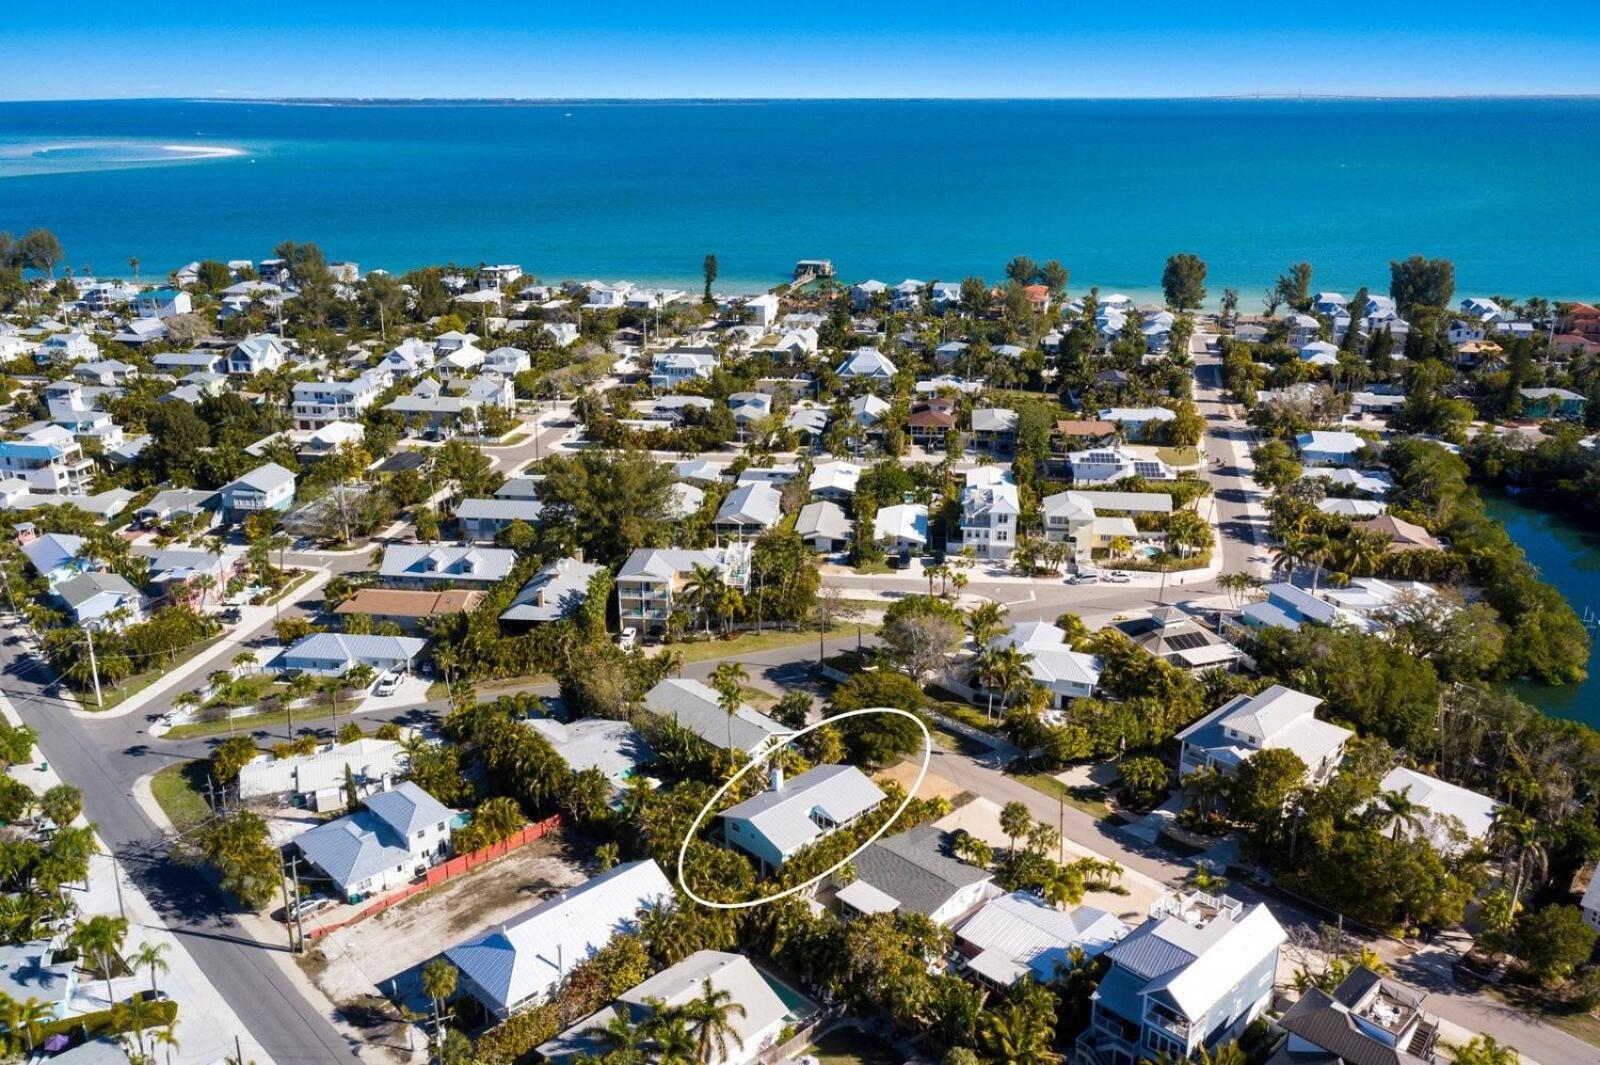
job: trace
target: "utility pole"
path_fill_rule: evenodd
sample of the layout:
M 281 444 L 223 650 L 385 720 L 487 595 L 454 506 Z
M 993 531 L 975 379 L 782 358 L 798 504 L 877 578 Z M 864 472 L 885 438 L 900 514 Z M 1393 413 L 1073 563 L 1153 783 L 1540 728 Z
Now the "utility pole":
M 298 932 L 299 946 L 299 952 L 303 953 L 305 946 L 305 932 L 303 922 L 303 914 L 297 910 L 294 915 L 295 924 Z M 298 858 L 291 855 L 290 865 L 294 888 L 294 897 L 297 902 L 300 897 L 300 883 L 298 877 Z
M 296 946 L 293 920 L 294 920 L 292 904 L 289 892 L 289 881 L 290 875 L 288 870 L 290 858 L 284 857 L 284 868 L 281 872 L 280 881 L 284 900 L 285 914 L 284 920 L 289 940 L 289 948 L 292 954 L 296 952 Z
M 120 878 L 120 872 L 116 858 L 114 854 L 109 854 L 119 910 L 119 917 L 126 920 L 126 912 Z
M 98 676 L 97 664 L 92 636 L 93 627 L 85 624 L 84 629 L 86 637 L 97 707 L 103 708 L 103 696 Z

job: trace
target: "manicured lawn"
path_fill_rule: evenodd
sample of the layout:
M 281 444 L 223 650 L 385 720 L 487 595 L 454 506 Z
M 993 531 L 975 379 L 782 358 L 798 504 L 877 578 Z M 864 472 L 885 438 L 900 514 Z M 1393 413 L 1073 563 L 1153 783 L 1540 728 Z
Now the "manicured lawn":
M 282 709 L 223 720 L 187 723 L 174 726 L 166 733 L 166 738 L 176 740 L 206 737 L 220 734 L 247 733 L 256 730 L 288 725 L 289 715 Z M 324 701 L 316 707 L 307 707 L 296 710 L 295 719 L 297 726 L 303 723 L 309 724 L 327 719 L 326 705 Z M 345 703 L 340 710 L 347 708 L 351 704 Z
M 888 574 L 895 571 L 885 562 L 880 561 L 860 564 L 853 568 L 858 575 L 869 575 Z
M 294 578 L 282 589 L 273 594 L 264 600 L 262 605 L 270 605 L 284 600 L 300 586 L 310 580 L 314 572 L 310 570 L 299 570 Z
M 816 1056 L 822 1065 L 900 1065 L 904 1058 L 892 1046 L 875 1037 L 852 1028 L 843 1028 L 830 1032 L 817 1041 L 807 1052 Z
M 1077 788 L 1066 785 L 1051 774 L 1043 772 L 1019 772 L 1014 775 L 1015 779 L 1051 797 L 1062 799 L 1069 805 L 1099 819 L 1114 820 L 1119 823 L 1123 820 L 1102 800 Z
M 1195 465 L 1199 460 L 1199 454 L 1197 448 L 1190 446 L 1182 447 L 1159 447 L 1156 452 L 1159 459 L 1168 465 L 1175 467 L 1187 467 Z
M 172 764 L 158 771 L 151 780 L 153 796 L 176 828 L 183 831 L 208 819 L 211 812 L 202 791 L 207 768 L 207 762 L 198 760 Z
M 681 653 L 684 662 L 690 662 L 737 657 L 763 651 L 803 644 L 817 644 L 818 632 L 811 631 L 769 630 L 762 633 L 747 632 L 731 640 L 716 638 L 706 641 L 668 645 L 667 649 Z M 838 625 L 826 635 L 826 639 L 841 639 L 856 635 L 857 625 Z M 873 634 L 878 630 L 876 625 L 861 625 L 863 635 Z

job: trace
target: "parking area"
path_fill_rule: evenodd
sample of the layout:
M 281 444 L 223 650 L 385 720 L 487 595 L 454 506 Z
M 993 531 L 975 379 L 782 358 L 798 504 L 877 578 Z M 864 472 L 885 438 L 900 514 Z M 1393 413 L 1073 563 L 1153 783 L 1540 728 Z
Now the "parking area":
M 397 708 L 426 702 L 428 689 L 431 683 L 428 678 L 417 674 L 408 673 L 401 676 L 394 691 L 386 695 L 375 694 L 376 685 L 367 691 L 355 705 L 354 711 L 358 712 L 388 708 Z
M 547 897 L 585 880 L 589 875 L 574 859 L 561 832 L 554 832 L 473 871 L 364 920 L 317 939 L 311 949 L 318 958 L 314 978 L 333 1002 L 343 1003 L 363 995 L 380 994 L 424 1011 L 428 1003 L 420 988 L 420 967 L 446 948 L 515 917 Z M 326 910 L 318 919 L 328 919 Z

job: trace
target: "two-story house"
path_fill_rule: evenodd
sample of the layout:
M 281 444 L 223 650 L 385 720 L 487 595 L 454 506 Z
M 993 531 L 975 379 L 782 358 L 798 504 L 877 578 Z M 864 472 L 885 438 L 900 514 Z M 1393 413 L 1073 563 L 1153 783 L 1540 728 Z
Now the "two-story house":
M 1017 487 L 1009 470 L 998 466 L 981 466 L 967 471 L 960 501 L 962 510 L 960 524 L 962 546 L 974 548 L 978 557 L 988 559 L 1008 559 L 1015 548 L 1021 511 Z
M 1287 1037 L 1267 1065 L 1299 1065 L 1303 1063 L 1351 1063 L 1355 1065 L 1430 1065 L 1434 1060 L 1440 1024 L 1421 1010 L 1426 995 L 1363 966 L 1355 968 L 1331 993 L 1312 987 L 1278 1020 Z
M 818 765 L 787 782 L 780 766 L 772 766 L 769 789 L 722 812 L 723 840 L 758 860 L 764 872 L 777 869 L 804 847 L 854 822 L 882 802 L 885 793 L 856 767 L 847 765 Z
M 22 479 L 39 492 L 63 495 L 82 495 L 94 473 L 94 461 L 83 454 L 82 448 L 70 430 L 56 425 L 46 425 L 33 430 L 20 439 L 0 441 L 0 477 Z
M 1300 757 L 1307 767 L 1307 784 L 1324 785 L 1341 764 L 1345 744 L 1354 734 L 1349 730 L 1315 718 L 1315 711 L 1322 699 L 1278 684 L 1255 695 L 1239 694 L 1178 734 L 1181 745 L 1179 765 L 1180 778 L 1212 767 L 1230 776 L 1259 750 L 1286 749 Z
M 1248 908 L 1232 897 L 1180 892 L 1163 897 L 1151 910 L 1150 919 L 1105 953 L 1112 963 L 1092 997 L 1091 1023 L 1075 1045 L 1074 1060 L 1079 1065 L 1130 1065 L 1165 1053 L 1180 1060 L 1192 1057 L 1201 1046 L 1211 1049 L 1236 1037 L 1271 1004 L 1280 948 L 1288 937 L 1265 903 Z
M 294 847 L 319 872 L 330 880 L 341 896 L 355 902 L 405 884 L 450 855 L 451 823 L 457 814 L 410 781 L 367 797 L 364 809 L 307 830 L 293 840 Z
M 616 584 L 620 624 L 624 627 L 634 627 L 642 634 L 661 632 L 675 609 L 682 606 L 682 592 L 698 568 L 703 567 L 716 573 L 722 582 L 743 589 L 748 583 L 749 543 L 741 542 L 726 547 L 701 550 L 641 548 L 631 553 L 617 573 Z
M 653 389 L 670 389 L 691 380 L 710 378 L 720 363 L 720 357 L 714 348 L 675 348 L 654 356 L 649 382 Z
M 296 382 L 292 389 L 292 404 L 295 427 L 301 430 L 315 430 L 336 421 L 356 422 L 360 420 L 363 412 L 373 403 L 386 387 L 386 375 L 370 371 L 350 381 L 331 382 L 323 381 Z
M 293 500 L 295 492 L 295 474 L 279 464 L 269 462 L 252 470 L 219 489 L 226 518 L 231 521 L 240 521 L 252 514 L 267 511 L 286 511 Z
M 288 345 L 279 337 L 269 334 L 255 334 L 244 339 L 235 346 L 228 356 L 228 373 L 240 375 L 250 375 L 277 370 L 282 367 L 289 353 Z

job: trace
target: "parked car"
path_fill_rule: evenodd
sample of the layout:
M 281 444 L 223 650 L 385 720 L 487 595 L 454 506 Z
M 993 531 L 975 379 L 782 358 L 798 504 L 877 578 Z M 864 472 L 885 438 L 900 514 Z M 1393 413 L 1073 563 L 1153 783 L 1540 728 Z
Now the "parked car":
M 301 898 L 292 903 L 289 908 L 288 915 L 293 918 L 300 919 L 316 913 L 332 905 L 334 900 L 324 895 L 312 894 Z
M 888 563 L 892 568 L 899 569 L 909 568 L 912 557 L 912 552 L 908 549 L 900 552 L 889 557 Z
M 638 632 L 636 628 L 629 626 L 622 629 L 619 633 L 617 639 L 617 643 L 618 647 L 625 651 L 631 650 L 637 642 Z
M 1098 583 L 1102 574 L 1096 569 L 1086 566 L 1080 568 L 1078 572 L 1067 579 L 1067 583 L 1075 585 L 1082 585 Z
M 1108 583 L 1115 583 L 1119 584 L 1132 582 L 1129 574 L 1123 571 L 1113 571 L 1105 575 L 1104 580 Z
M 373 688 L 373 695 L 381 697 L 394 695 L 403 676 L 399 671 L 390 671 L 379 677 Z

